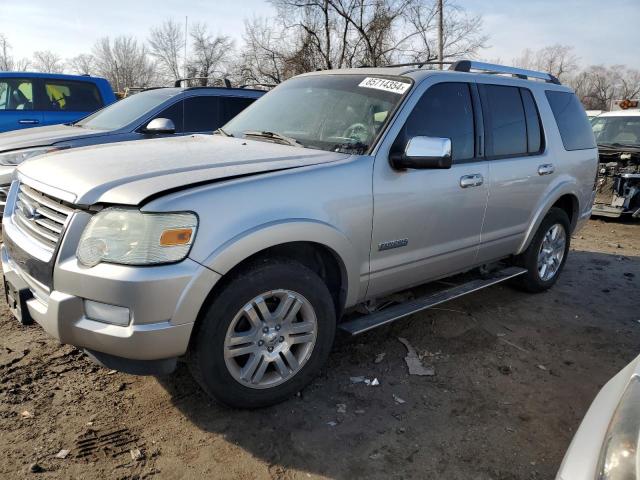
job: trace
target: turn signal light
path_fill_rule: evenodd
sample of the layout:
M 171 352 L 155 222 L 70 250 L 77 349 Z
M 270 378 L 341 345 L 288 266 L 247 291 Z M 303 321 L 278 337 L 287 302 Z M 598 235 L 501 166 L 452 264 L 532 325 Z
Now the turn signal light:
M 191 228 L 182 228 L 178 229 L 172 229 L 164 230 L 161 235 L 160 240 L 160 246 L 171 246 L 184 245 L 188 244 L 191 240 L 192 235 L 193 231 Z

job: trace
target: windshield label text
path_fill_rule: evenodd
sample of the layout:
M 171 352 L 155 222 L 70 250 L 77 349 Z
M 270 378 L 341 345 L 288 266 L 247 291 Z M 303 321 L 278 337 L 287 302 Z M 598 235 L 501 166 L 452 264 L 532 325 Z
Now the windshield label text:
M 359 87 L 376 89 L 398 94 L 402 94 L 407 91 L 411 84 L 398 81 L 388 79 L 371 77 L 367 77 L 358 85 Z

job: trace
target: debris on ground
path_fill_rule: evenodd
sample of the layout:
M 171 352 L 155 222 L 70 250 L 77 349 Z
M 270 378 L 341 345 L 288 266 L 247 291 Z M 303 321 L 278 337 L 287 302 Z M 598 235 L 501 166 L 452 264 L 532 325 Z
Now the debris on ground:
M 406 401 L 400 397 L 395 394 L 393 394 L 393 398 L 395 402 L 399 404 L 403 404 L 407 402 Z
M 384 359 L 386 355 L 386 354 L 384 351 L 383 353 L 377 354 L 375 359 L 374 362 L 376 364 L 377 364 L 381 363 Z
M 27 410 L 25 410 L 21 412 L 21 416 L 24 418 L 32 418 L 33 416 L 33 414 Z
M 365 377 L 363 376 L 353 376 L 349 378 L 352 384 L 364 383 L 365 381 Z
M 538 363 L 537 368 L 539 368 L 540 370 L 547 371 L 547 369 L 544 365 L 540 364 L 539 365 Z
M 380 383 L 377 378 L 372 379 L 374 380 L 365 379 L 365 381 L 364 383 L 369 386 L 376 386 L 380 385 Z
M 432 366 L 426 367 L 423 365 L 416 351 L 412 345 L 405 338 L 399 337 L 398 340 L 405 346 L 407 350 L 407 354 L 405 358 L 405 361 L 408 367 L 409 373 L 410 375 L 431 376 L 435 376 L 435 370 Z
M 61 449 L 55 456 L 55 458 L 64 459 L 69 455 L 70 451 L 69 449 Z
M 346 404 L 341 404 L 341 403 L 336 405 L 337 409 L 337 413 L 340 413 L 345 414 L 346 412 L 347 407 Z
M 361 409 L 357 409 L 353 412 L 356 414 L 360 415 L 365 414 L 365 410 Z
M 130 454 L 133 461 L 139 461 L 145 458 L 144 454 L 140 449 L 136 448 L 130 450 Z
M 339 424 L 335 421 L 330 421 L 326 423 L 328 424 L 327 425 L 331 426 L 329 427 L 334 427 L 338 425 Z

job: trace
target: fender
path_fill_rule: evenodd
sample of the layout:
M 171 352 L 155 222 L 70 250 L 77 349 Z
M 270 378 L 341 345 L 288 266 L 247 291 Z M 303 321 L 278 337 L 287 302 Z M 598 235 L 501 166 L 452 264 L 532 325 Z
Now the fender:
M 577 218 L 580 214 L 579 195 L 576 182 L 569 176 L 562 175 L 557 181 L 551 184 L 543 196 L 544 202 L 540 204 L 534 213 L 527 230 L 523 241 L 517 251 L 516 255 L 521 253 L 528 247 L 539 227 L 543 219 L 552 206 L 564 195 L 569 194 L 575 197 L 578 207 L 574 215 L 571 227 L 575 228 Z
M 262 224 L 239 234 L 224 243 L 206 258 L 201 264 L 223 276 L 242 261 L 259 252 L 273 246 L 295 242 L 307 242 L 316 243 L 326 247 L 333 251 L 343 268 L 346 280 L 346 306 L 350 306 L 358 302 L 360 282 L 360 267 L 356 260 L 355 248 L 349 239 L 340 231 L 330 224 L 316 220 L 305 218 L 279 220 Z

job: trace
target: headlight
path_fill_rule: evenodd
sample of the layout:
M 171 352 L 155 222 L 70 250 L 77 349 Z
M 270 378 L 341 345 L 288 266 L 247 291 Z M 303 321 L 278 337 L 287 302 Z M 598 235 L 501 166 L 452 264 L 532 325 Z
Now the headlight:
M 0 164 L 7 166 L 17 165 L 21 163 L 30 158 L 53 151 L 61 149 L 58 147 L 47 146 L 49 147 L 43 147 L 24 149 L 12 151 L 0 154 Z
M 192 213 L 143 213 L 137 210 L 120 208 L 108 208 L 93 216 L 82 235 L 77 249 L 76 256 L 81 264 L 91 267 L 101 262 L 131 265 L 146 265 L 167 263 L 180 261 L 186 257 L 194 239 L 198 223 L 196 215 Z
M 640 379 L 639 375 L 633 375 L 617 407 L 607 431 L 601 451 L 596 476 L 596 480 L 623 480 L 636 479 L 640 464 L 638 463 L 640 427 Z

